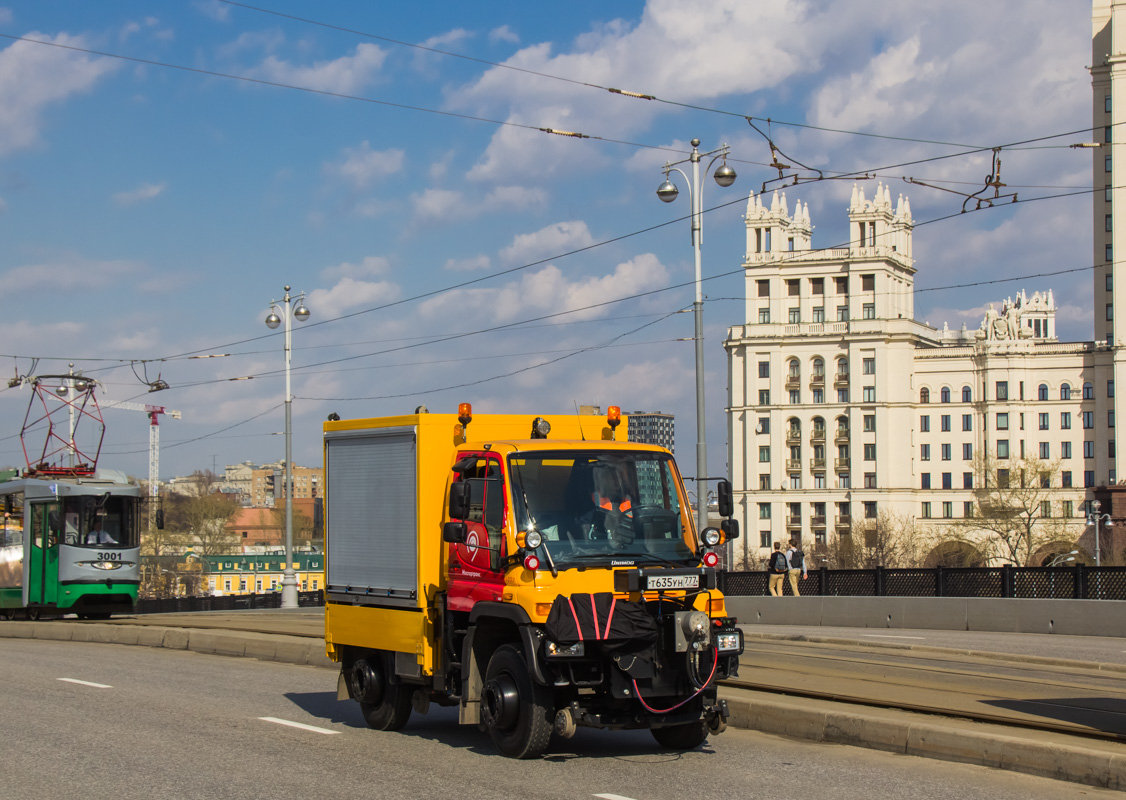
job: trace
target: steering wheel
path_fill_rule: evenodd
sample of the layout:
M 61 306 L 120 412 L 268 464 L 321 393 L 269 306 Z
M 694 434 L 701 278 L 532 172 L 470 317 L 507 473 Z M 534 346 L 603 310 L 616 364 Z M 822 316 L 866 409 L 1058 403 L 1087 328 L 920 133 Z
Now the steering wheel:
M 666 534 L 671 534 L 677 529 L 678 516 L 676 512 L 660 506 L 640 506 L 633 509 L 633 517 L 634 529 L 638 537 L 643 539 L 658 538 L 664 538 Z

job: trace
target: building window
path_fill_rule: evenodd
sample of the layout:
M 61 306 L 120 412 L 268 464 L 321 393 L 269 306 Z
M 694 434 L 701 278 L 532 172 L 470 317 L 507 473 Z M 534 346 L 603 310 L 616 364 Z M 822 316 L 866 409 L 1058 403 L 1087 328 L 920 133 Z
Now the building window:
M 876 416 L 873 414 L 868 414 L 863 416 L 863 420 L 862 424 L 864 432 L 875 432 L 876 428 Z
M 928 388 L 922 388 L 920 391 L 920 404 L 929 404 L 930 394 Z
M 771 480 L 769 474 L 764 474 L 759 476 L 760 490 L 765 491 L 771 491 Z
M 1046 442 L 1040 442 L 1039 445 L 1039 458 L 1045 460 L 1050 459 L 1050 443 Z
M 790 476 L 790 489 L 801 489 L 801 473 L 791 473 Z
M 1005 439 L 1001 439 L 997 441 L 997 457 L 1000 459 L 1009 459 L 1009 440 Z
M 761 324 L 770 323 L 770 308 L 760 308 L 758 312 L 758 322 Z
M 769 368 L 770 364 L 769 361 L 759 361 L 758 364 L 758 378 L 769 378 L 770 372 Z
M 1089 459 L 1094 458 L 1094 441 L 1084 441 L 1083 446 L 1084 458 Z
M 1104 170 L 1107 174 L 1112 172 L 1112 159 L 1111 155 L 1104 155 Z
M 837 294 L 848 294 L 848 280 L 847 276 L 838 276 L 834 278 L 835 290 Z
M 758 503 L 759 513 L 759 519 L 771 519 L 772 515 L 772 507 L 770 503 Z
M 849 403 L 849 390 L 846 388 L 838 388 L 837 392 L 838 398 L 837 403 Z
M 877 488 L 876 481 L 876 473 L 864 473 L 864 488 L 871 489 Z
M 1072 471 L 1061 471 L 1061 488 L 1072 488 Z
M 761 298 L 767 298 L 770 296 L 769 287 L 769 280 L 756 280 L 757 290 L 757 296 Z
M 925 461 L 930 461 L 930 444 L 920 444 L 920 460 Z
M 822 323 L 825 321 L 824 316 L 824 307 L 814 307 L 812 310 L 812 323 Z
M 1107 380 L 1107 398 L 1114 398 L 1114 383 L 1113 379 Z
M 953 504 L 951 501 L 944 501 L 942 505 L 943 515 L 943 519 L 948 519 L 952 518 L 953 514 L 952 512 Z
M 921 517 L 925 519 L 927 518 L 931 518 L 931 502 L 923 502 L 922 504 Z
M 876 396 L 875 387 L 863 387 L 863 402 L 868 403 L 876 402 Z
M 929 415 L 920 415 L 920 432 L 930 432 L 930 420 Z
M 962 388 L 962 402 L 972 402 L 972 391 L 971 387 L 967 385 Z
M 824 473 L 818 473 L 814 475 L 814 488 L 818 489 L 822 489 L 826 488 L 826 479 Z
M 822 404 L 825 402 L 824 393 L 824 389 L 817 388 L 812 391 L 813 403 L 816 404 Z
M 759 463 L 769 463 L 771 459 L 770 458 L 770 446 L 759 446 Z
M 943 387 L 940 391 L 940 403 L 949 403 L 951 399 L 950 391 L 948 387 Z
M 848 307 L 847 305 L 838 305 L 837 310 L 836 317 L 837 321 L 848 321 L 849 318 Z
M 866 320 L 872 320 L 876 319 L 875 307 L 875 303 L 864 303 L 862 309 L 862 318 Z
M 1115 441 L 1111 438 L 1108 442 L 1108 458 L 1113 459 L 1115 458 Z
M 966 518 L 971 518 L 974 516 L 973 503 L 972 501 L 964 501 L 963 506 L 963 516 Z
M 947 461 L 951 460 L 951 445 L 948 443 L 943 443 L 941 446 L 941 458 L 943 461 Z
M 760 548 L 767 548 L 771 547 L 772 541 L 771 533 L 768 529 L 767 531 L 760 531 Z
M 1009 430 L 1009 417 L 1008 413 L 996 413 L 996 430 Z
M 973 472 L 963 472 L 963 489 L 973 489 Z
M 1104 113 L 1110 113 L 1112 109 L 1112 100 L 1111 95 L 1104 95 Z
M 995 399 L 998 401 L 1008 401 L 1008 385 L 1007 381 L 998 381 L 995 385 Z
M 1113 429 L 1115 425 L 1114 412 L 1112 409 L 1107 412 L 1108 420 L 1108 427 Z
M 1061 512 L 1063 517 L 1070 517 L 1074 515 L 1074 505 L 1072 501 L 1068 500 L 1061 501 Z
M 927 490 L 931 489 L 931 473 L 921 473 L 921 489 Z
M 875 274 L 866 274 L 861 276 L 862 286 L 862 291 L 868 292 L 869 291 L 874 291 L 875 287 Z
M 790 308 L 788 314 L 788 320 L 790 324 L 795 324 L 800 323 L 800 308 Z
M 1110 262 L 1114 261 L 1113 260 L 1112 244 L 1105 244 L 1105 261 Z
M 1112 220 L 1113 218 L 1111 214 L 1107 214 L 1105 217 L 1105 232 L 1112 232 Z
M 1061 412 L 1061 416 L 1060 427 L 1066 430 L 1071 428 L 1071 412 Z
M 1072 451 L 1071 442 L 1062 442 L 1060 446 L 1061 450 L 1061 459 L 1070 459 L 1072 455 Z
M 862 373 L 868 375 L 875 375 L 875 357 L 866 357 L 862 359 Z
M 797 279 L 786 279 L 787 295 L 791 297 L 795 297 L 800 296 L 800 281 Z
M 949 432 L 951 429 L 951 415 L 941 415 L 940 420 L 941 431 L 945 432 Z
M 837 477 L 837 488 L 842 489 L 850 489 L 850 478 L 849 473 L 840 473 Z
M 1094 420 L 1094 411 L 1082 411 L 1082 423 L 1084 429 L 1093 429 L 1094 425 L 1093 418 Z
M 962 448 L 963 460 L 972 460 L 973 456 L 973 443 L 963 443 Z
M 1038 420 L 1039 430 L 1048 430 L 1050 425 L 1049 418 L 1049 413 L 1045 412 L 1038 414 Z
M 1093 384 L 1089 382 L 1084 382 L 1082 390 L 1082 399 L 1094 399 Z
M 789 398 L 788 402 L 792 405 L 801 404 L 800 395 L 800 390 L 794 389 L 789 391 L 788 396 Z
M 1084 473 L 1084 488 L 1092 488 L 1095 486 L 1094 471 L 1092 470 L 1085 470 Z
M 867 443 L 863 445 L 864 461 L 876 461 L 876 445 L 873 443 Z
M 942 474 L 942 489 L 952 489 L 952 473 L 947 472 Z
M 1009 488 L 1009 469 L 997 469 L 997 486 L 1000 488 Z

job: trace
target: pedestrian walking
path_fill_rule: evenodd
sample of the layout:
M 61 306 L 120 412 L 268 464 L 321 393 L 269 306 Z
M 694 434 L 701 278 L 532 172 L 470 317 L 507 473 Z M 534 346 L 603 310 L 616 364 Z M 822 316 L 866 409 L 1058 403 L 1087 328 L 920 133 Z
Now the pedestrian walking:
M 772 596 L 783 596 L 783 578 L 787 574 L 789 567 L 786 555 L 781 548 L 781 542 L 775 541 L 773 545 L 773 551 L 768 561 L 769 581 L 769 591 Z
M 808 574 L 804 558 L 804 552 L 799 548 L 797 540 L 791 539 L 789 549 L 786 554 L 789 581 L 793 596 L 800 596 L 798 576 L 800 572 L 803 579 L 807 578 Z

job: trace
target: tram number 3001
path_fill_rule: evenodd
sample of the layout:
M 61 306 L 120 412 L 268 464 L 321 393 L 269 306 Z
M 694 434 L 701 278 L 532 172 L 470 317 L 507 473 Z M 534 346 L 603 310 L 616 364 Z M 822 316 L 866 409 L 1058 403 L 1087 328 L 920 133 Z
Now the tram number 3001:
M 122 561 L 122 552 L 117 552 L 108 551 L 100 554 L 101 561 Z

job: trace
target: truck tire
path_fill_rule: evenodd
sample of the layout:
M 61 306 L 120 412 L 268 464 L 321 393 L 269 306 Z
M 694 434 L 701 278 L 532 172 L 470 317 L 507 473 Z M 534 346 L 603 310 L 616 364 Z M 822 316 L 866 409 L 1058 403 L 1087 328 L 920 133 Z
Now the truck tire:
M 553 730 L 554 710 L 550 689 L 534 682 L 528 671 L 524 656 L 517 646 L 506 644 L 498 648 L 492 656 L 487 667 L 481 701 L 481 717 L 493 741 L 503 755 L 513 758 L 525 759 L 538 757 L 546 751 Z
M 386 678 L 386 670 L 374 668 L 371 679 L 380 681 L 382 685 L 373 694 L 381 699 L 377 702 L 360 702 L 361 710 L 368 726 L 376 730 L 389 731 L 399 731 L 406 723 L 411 713 L 413 688 L 405 684 L 388 682 Z
M 661 746 L 668 749 L 683 750 L 693 749 L 700 746 L 706 741 L 709 731 L 706 720 L 702 719 L 700 721 L 651 729 L 652 735 Z

